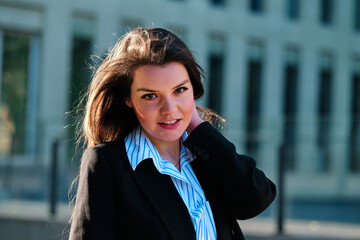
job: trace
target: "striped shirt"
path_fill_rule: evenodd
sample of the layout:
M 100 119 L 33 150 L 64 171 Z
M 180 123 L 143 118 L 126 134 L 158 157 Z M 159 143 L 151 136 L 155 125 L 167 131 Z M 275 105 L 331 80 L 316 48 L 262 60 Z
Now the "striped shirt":
M 180 173 L 171 162 L 162 158 L 139 124 L 125 139 L 125 144 L 127 153 L 132 169 L 135 170 L 138 164 L 144 159 L 151 158 L 155 167 L 161 174 L 165 174 L 170 176 L 178 192 L 185 204 L 187 208 L 191 218 L 196 234 L 197 240 L 212 240 L 216 239 L 216 230 L 212 212 L 209 202 L 206 199 L 203 190 L 198 181 L 190 163 L 196 157 L 183 144 L 188 135 L 185 131 L 182 137 L 180 153 Z

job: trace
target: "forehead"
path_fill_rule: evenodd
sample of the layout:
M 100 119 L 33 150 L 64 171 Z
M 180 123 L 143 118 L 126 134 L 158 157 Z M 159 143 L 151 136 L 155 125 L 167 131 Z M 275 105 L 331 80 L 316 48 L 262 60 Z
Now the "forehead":
M 180 63 L 176 62 L 173 62 L 162 65 L 144 65 L 137 68 L 134 72 L 133 78 L 132 87 L 145 87 L 149 88 L 154 87 L 168 87 L 173 85 L 175 86 L 179 83 L 185 80 L 189 80 L 190 81 L 188 73 L 184 65 Z

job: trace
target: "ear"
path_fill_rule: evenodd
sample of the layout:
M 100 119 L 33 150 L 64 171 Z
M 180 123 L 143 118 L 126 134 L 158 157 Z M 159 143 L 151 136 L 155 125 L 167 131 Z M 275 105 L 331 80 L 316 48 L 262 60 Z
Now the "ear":
M 131 102 L 129 98 L 127 98 L 125 99 L 125 103 L 128 107 L 132 108 L 132 106 Z

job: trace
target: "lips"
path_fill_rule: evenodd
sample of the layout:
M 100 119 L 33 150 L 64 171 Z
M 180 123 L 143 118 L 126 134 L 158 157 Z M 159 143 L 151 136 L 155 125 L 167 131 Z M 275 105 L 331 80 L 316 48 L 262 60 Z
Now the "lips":
M 181 119 L 172 119 L 174 120 L 170 120 L 159 122 L 158 121 L 159 126 L 160 126 L 165 129 L 172 130 L 170 129 L 175 129 L 179 126 Z

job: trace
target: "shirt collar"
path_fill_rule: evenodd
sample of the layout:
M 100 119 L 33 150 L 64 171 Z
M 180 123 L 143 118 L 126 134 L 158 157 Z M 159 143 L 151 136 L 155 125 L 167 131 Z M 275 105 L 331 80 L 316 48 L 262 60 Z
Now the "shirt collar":
M 155 147 L 151 142 L 140 125 L 138 125 L 133 131 L 129 133 L 125 140 L 125 145 L 128 158 L 131 166 L 134 171 L 141 161 L 150 158 L 153 160 L 154 165 L 160 173 L 166 173 L 166 169 L 171 168 L 176 169 L 174 165 L 169 161 L 163 159 L 160 155 Z M 190 163 L 195 157 L 190 150 L 185 147 L 183 143 L 188 136 L 186 130 L 181 137 L 180 162 L 180 166 L 182 169 L 185 165 Z

